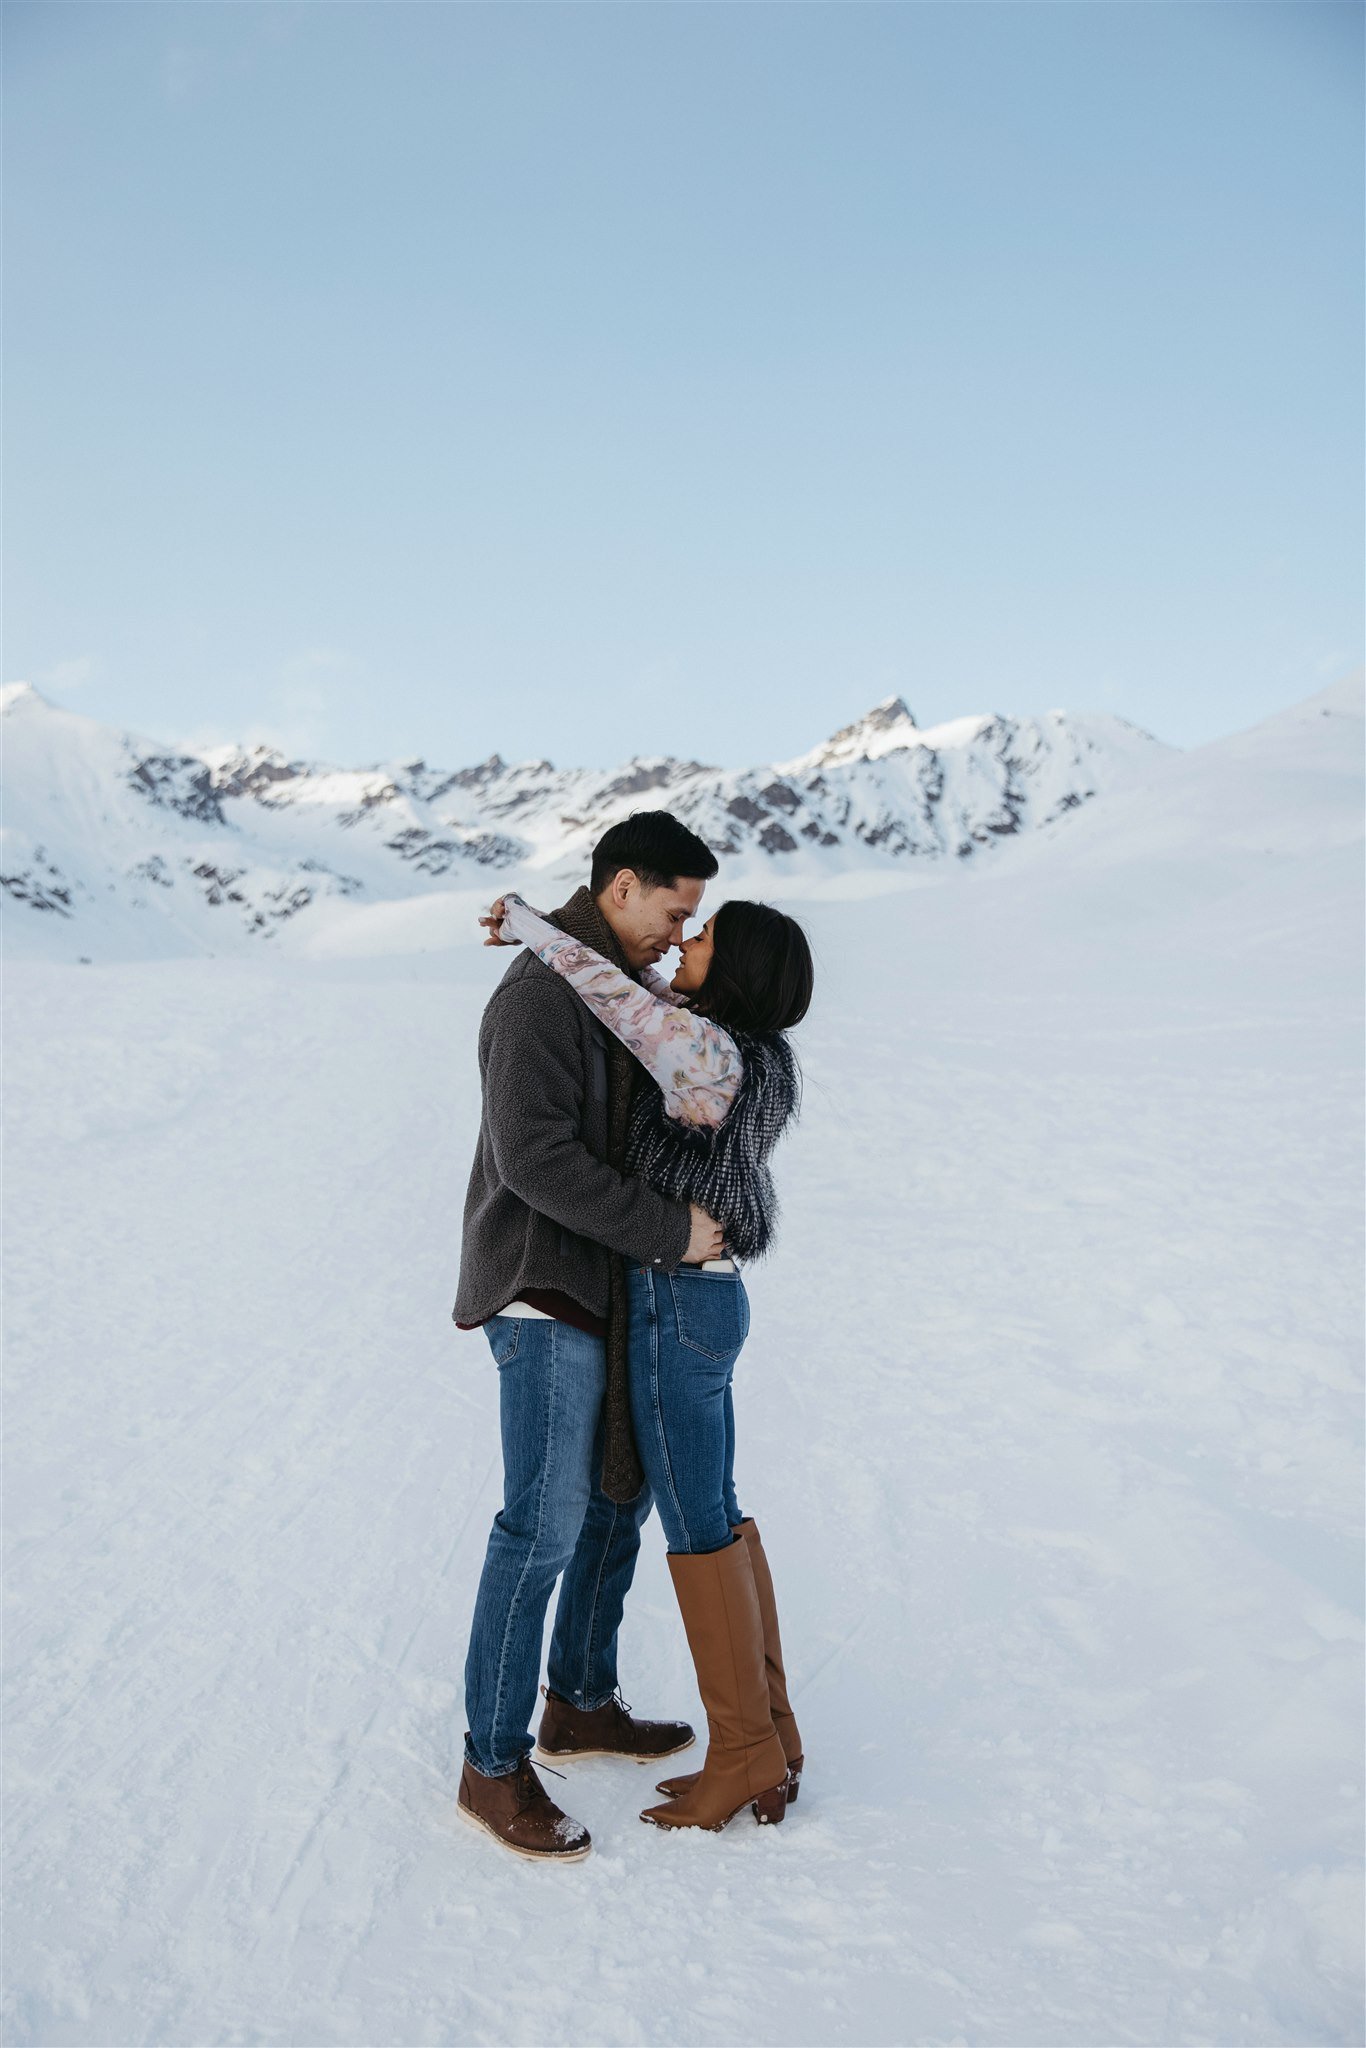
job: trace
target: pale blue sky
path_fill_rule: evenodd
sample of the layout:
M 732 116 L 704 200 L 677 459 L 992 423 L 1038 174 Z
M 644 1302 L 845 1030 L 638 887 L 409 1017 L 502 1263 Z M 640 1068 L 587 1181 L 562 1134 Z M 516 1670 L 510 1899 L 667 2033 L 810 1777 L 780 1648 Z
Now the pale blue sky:
M 452 766 L 498 752 L 578 764 L 667 751 L 734 766 L 797 753 L 895 690 L 924 724 L 974 711 L 1114 710 L 1183 745 L 1238 728 L 1320 687 L 1362 659 L 1363 438 L 1362 10 L 1273 0 L 950 0 L 950 4 L 417 4 L 23 3 L 4 6 L 5 680 L 27 678 L 61 704 L 168 739 L 254 738 L 350 763 L 416 754 Z

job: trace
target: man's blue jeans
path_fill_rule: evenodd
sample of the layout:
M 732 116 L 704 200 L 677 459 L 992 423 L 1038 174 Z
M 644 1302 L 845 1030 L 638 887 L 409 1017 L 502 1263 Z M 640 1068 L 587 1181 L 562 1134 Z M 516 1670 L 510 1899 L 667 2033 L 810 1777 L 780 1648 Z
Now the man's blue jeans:
M 631 1406 L 637 1448 L 672 1554 L 697 1554 L 725 1548 L 743 1519 L 734 1484 L 735 1430 L 732 1385 L 734 1365 L 750 1329 L 749 1301 L 741 1274 L 681 1266 L 668 1273 L 645 1266 L 627 1268 Z
M 508 1775 L 535 1745 L 529 1727 L 536 1704 L 545 1611 L 556 1579 L 563 1572 L 547 1670 L 550 1691 L 588 1710 L 605 1704 L 617 1692 L 616 1640 L 652 1497 L 648 1483 L 627 1506 L 612 1502 L 600 1489 L 606 1368 L 604 1342 L 560 1320 L 496 1316 L 483 1325 L 499 1372 L 505 1499 L 492 1527 L 477 1596 L 465 1669 L 467 1729 L 464 1756 L 486 1776 Z

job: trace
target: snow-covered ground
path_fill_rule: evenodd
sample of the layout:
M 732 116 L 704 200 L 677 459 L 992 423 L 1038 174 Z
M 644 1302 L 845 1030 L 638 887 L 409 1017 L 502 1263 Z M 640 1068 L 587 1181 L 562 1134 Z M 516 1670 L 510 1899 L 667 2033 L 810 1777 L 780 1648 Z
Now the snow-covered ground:
M 1339 689 L 1039 833 L 1008 867 L 923 881 L 849 876 L 794 902 L 819 955 L 818 1003 L 795 1038 L 808 1075 L 804 1116 L 776 1158 L 786 1217 L 772 1260 L 750 1270 L 754 1330 L 737 1370 L 741 1499 L 766 1533 L 808 1760 L 801 1801 L 782 1828 L 666 1837 L 637 1821 L 655 1774 L 595 1760 L 548 1784 L 596 1839 L 585 1863 L 550 1871 L 510 1858 L 454 1818 L 466 1628 L 499 1479 L 495 1377 L 484 1342 L 451 1324 L 462 1200 L 477 1117 L 476 1017 L 504 959 L 479 947 L 471 897 L 370 911 L 367 942 L 308 956 L 9 966 L 6 986 L 7 2040 L 22 2043 L 1020 2044 L 1353 2043 L 1361 2041 L 1361 728 L 1359 698 Z M 700 1714 L 654 1521 L 622 1635 L 625 1697 L 645 1712 Z

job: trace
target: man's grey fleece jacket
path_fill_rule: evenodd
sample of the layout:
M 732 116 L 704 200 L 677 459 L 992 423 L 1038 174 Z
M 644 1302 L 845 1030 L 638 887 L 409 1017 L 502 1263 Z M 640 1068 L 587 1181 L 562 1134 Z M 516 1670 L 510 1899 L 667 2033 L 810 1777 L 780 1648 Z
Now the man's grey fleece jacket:
M 642 1179 L 621 1174 L 606 1162 L 608 1093 L 607 1034 L 569 985 L 530 951 L 517 956 L 485 1006 L 477 1042 L 482 1094 L 481 1125 L 464 1207 L 461 1263 L 453 1319 L 460 1324 L 480 1324 L 528 1289 L 560 1289 L 599 1317 L 608 1314 L 609 1251 L 616 1250 L 633 1263 L 676 1268 L 687 1248 L 692 1223 L 689 1204 L 660 1196 Z

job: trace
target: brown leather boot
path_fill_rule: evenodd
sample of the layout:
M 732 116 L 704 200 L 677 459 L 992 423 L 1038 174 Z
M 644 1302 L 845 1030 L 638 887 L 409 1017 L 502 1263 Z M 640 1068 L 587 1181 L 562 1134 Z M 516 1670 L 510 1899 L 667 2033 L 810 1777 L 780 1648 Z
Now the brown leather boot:
M 641 1818 L 663 1827 L 700 1827 L 718 1831 L 747 1803 L 761 1822 L 781 1822 L 786 1808 L 787 1762 L 769 1711 L 762 1622 L 748 1543 L 736 1536 L 723 1550 L 701 1554 L 668 1554 L 668 1563 L 694 1663 L 699 1691 L 707 1714 L 709 1741 L 704 1767 L 684 1794 L 643 1812 Z
M 642 1763 L 654 1762 L 693 1745 L 696 1731 L 684 1721 L 652 1721 L 633 1717 L 628 1706 L 616 1696 L 595 1710 L 582 1709 L 541 1687 L 546 1703 L 538 1731 L 536 1756 L 555 1761 L 593 1756 L 620 1756 Z
M 458 1796 L 458 1810 L 465 1821 L 481 1827 L 513 1853 L 538 1860 L 578 1860 L 590 1854 L 591 1838 L 586 1827 L 563 1813 L 545 1791 L 528 1757 L 523 1757 L 514 1773 L 488 1778 L 464 1760 Z
M 757 1526 L 751 1517 L 737 1525 L 749 1548 L 763 1626 L 766 1672 L 771 1715 L 788 1763 L 787 1804 L 796 1802 L 804 1760 L 801 1741 L 788 1695 L 772 1578 Z M 678 1797 L 691 1787 L 699 1773 L 681 1774 L 659 1783 L 656 1788 L 670 1797 Z

